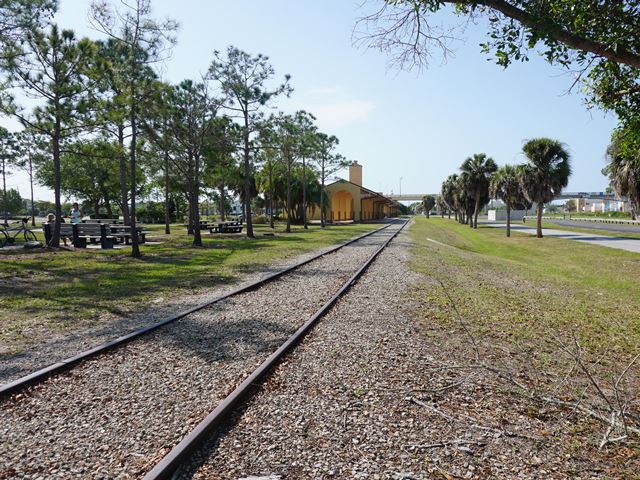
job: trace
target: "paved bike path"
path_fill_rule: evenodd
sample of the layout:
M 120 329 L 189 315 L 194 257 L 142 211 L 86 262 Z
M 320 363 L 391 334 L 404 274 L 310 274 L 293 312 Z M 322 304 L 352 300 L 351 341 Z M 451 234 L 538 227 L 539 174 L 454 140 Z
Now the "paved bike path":
M 640 239 L 610 236 L 594 234 L 574 232 L 555 229 L 543 228 L 543 235 L 573 240 L 585 243 L 624 250 L 636 253 L 640 253 Z M 519 225 L 511 225 L 512 231 L 534 235 L 536 234 L 536 228 Z M 496 228 L 506 228 L 506 224 L 500 223 L 484 223 L 484 225 Z

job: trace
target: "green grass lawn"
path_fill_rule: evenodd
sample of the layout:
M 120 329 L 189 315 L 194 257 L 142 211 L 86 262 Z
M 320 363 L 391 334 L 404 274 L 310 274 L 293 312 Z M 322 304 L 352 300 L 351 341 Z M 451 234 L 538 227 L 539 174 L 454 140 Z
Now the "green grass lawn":
M 523 335 L 536 335 L 541 328 L 572 328 L 587 343 L 600 349 L 611 347 L 629 352 L 636 351 L 640 344 L 640 255 L 634 253 L 549 237 L 538 239 L 533 236 L 514 233 L 507 239 L 504 230 L 481 226 L 476 230 L 450 220 L 435 218 L 428 220 L 419 218 L 410 232 L 417 245 L 415 267 L 420 272 L 436 274 L 446 284 L 458 289 L 464 304 L 469 300 L 471 309 L 478 300 L 482 304 L 477 317 L 476 327 L 502 326 L 509 335 L 517 331 Z M 440 246 L 429 239 L 445 244 Z
M 7 251 L 0 254 L 0 351 L 12 353 L 21 349 L 24 345 L 38 341 L 38 335 L 45 334 L 48 329 L 71 329 L 139 309 L 152 300 L 161 297 L 186 295 L 240 280 L 245 274 L 258 270 L 276 261 L 338 243 L 380 226 L 372 224 L 328 226 L 326 230 L 314 225 L 307 230 L 294 225 L 292 233 L 286 234 L 282 225 L 276 227 L 274 236 L 264 235 L 273 231 L 267 226 L 259 225 L 255 227 L 256 239 L 249 239 L 242 235 L 213 235 L 203 232 L 203 248 L 191 247 L 192 237 L 186 235 L 185 227 L 173 224 L 171 236 L 164 235 L 164 226 L 145 226 L 151 233 L 148 240 L 163 242 L 157 245 L 142 245 L 142 259 L 133 259 L 129 256 L 130 248 L 107 250 L 80 249 L 73 251 Z
M 577 340 L 584 364 L 600 387 L 612 400 L 615 380 L 640 350 L 640 254 L 551 237 L 538 239 L 533 236 L 515 233 L 508 239 L 504 230 L 482 226 L 475 230 L 447 219 L 417 217 L 409 233 L 413 243 L 412 268 L 424 277 L 409 294 L 418 306 L 417 316 L 422 332 L 438 346 L 439 354 L 454 363 L 473 363 L 475 354 L 469 335 L 475 339 L 483 362 L 508 373 L 533 391 L 569 402 L 580 403 L 606 412 L 606 407 L 587 375 L 564 348 L 574 349 Z M 640 443 L 635 433 L 625 442 L 598 451 L 597 446 L 606 428 L 603 424 L 583 415 L 574 416 L 570 409 L 555 409 L 544 402 L 529 402 L 529 395 L 504 380 L 501 387 L 507 398 L 515 398 L 513 411 L 540 421 L 544 435 L 561 445 L 563 456 L 580 456 L 587 461 L 606 466 L 612 474 L 602 478 L 635 478 L 640 464 Z M 639 418 L 640 365 L 636 362 L 627 372 L 620 386 L 622 402 L 633 401 L 627 412 Z

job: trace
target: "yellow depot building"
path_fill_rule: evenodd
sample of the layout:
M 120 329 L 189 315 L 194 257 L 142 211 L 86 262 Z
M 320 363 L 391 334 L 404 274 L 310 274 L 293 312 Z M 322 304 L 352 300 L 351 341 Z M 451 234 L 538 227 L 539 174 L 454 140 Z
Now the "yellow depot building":
M 327 222 L 347 222 L 352 221 L 356 222 L 378 220 L 398 216 L 400 204 L 393 200 L 381 194 L 368 189 L 362 186 L 362 166 L 355 161 L 349 167 L 349 180 L 339 179 L 325 187 L 325 193 L 328 197 L 326 217 Z M 316 208 L 312 215 L 313 220 L 320 220 L 320 210 Z

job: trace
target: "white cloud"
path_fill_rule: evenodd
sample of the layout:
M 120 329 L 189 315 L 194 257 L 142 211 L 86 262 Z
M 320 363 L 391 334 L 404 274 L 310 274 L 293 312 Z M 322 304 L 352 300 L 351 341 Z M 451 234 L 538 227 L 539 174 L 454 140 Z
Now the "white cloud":
M 349 124 L 367 122 L 370 113 L 374 110 L 375 106 L 372 102 L 361 100 L 350 100 L 331 103 L 326 103 L 315 105 L 308 105 L 305 108 L 316 116 L 320 128 L 328 130 L 345 126 Z

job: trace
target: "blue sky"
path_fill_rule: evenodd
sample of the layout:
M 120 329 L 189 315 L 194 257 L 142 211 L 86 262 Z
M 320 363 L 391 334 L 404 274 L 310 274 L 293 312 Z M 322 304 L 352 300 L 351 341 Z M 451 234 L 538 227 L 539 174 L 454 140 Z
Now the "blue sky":
M 278 107 L 288 111 L 304 109 L 316 114 L 321 129 L 340 138 L 340 152 L 364 165 L 364 185 L 378 191 L 398 193 L 400 176 L 404 193 L 435 193 L 446 176 L 454 172 L 466 157 L 476 152 L 486 152 L 500 164 L 523 162 L 521 151 L 523 140 L 539 136 L 548 136 L 566 142 L 572 154 L 574 171 L 568 190 L 604 190 L 607 180 L 599 173 L 604 165 L 604 151 L 616 122 L 615 117 L 596 110 L 587 111 L 579 94 L 564 95 L 573 79 L 534 56 L 529 63 L 514 65 L 505 70 L 488 61 L 479 48 L 483 32 L 481 26 L 473 27 L 462 35 L 465 41 L 455 44 L 455 55 L 443 65 L 437 56 L 428 70 L 421 73 L 389 70 L 385 53 L 363 50 L 352 45 L 352 31 L 357 18 L 375 9 L 382 0 L 372 0 L 362 6 L 359 0 L 152 0 L 156 17 L 172 17 L 180 23 L 178 43 L 165 67 L 165 78 L 173 82 L 197 77 L 207 69 L 214 51 L 234 45 L 249 52 L 268 54 L 280 79 L 285 73 L 291 74 L 294 92 L 290 98 L 278 102 Z M 86 14 L 89 2 L 85 0 L 60 0 L 59 25 L 76 30 L 80 35 L 99 36 L 88 27 Z M 8 183 L 26 195 L 29 187 L 24 176 L 16 175 Z M 460 22 L 454 16 L 442 15 L 444 23 Z M 46 190 L 38 189 L 37 198 L 51 198 Z

